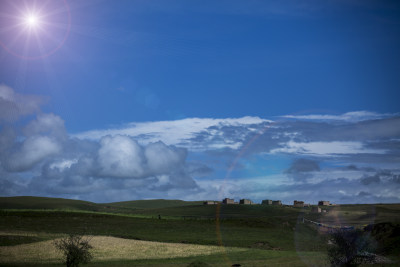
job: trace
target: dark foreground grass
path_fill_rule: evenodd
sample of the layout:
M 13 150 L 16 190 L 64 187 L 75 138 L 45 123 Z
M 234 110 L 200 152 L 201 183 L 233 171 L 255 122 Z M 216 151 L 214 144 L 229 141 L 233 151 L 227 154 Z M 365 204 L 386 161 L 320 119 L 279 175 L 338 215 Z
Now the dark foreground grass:
M 230 266 L 233 264 L 240 264 L 244 267 L 248 266 L 288 266 L 292 267 L 297 266 L 326 266 L 327 264 L 326 257 L 324 253 L 317 252 L 299 253 L 295 251 L 277 251 L 254 249 L 249 249 L 242 252 L 236 252 L 217 254 L 205 256 L 179 257 L 167 259 L 126 260 L 108 261 L 102 262 L 94 261 L 84 266 L 92 267 L 95 266 L 119 266 L 123 267 L 134 266 L 179 266 L 181 267 L 188 266 L 191 262 L 198 261 L 206 263 L 212 266 Z M 28 263 L 1 265 L 4 266 L 25 266 L 29 267 L 34 266 L 42 267 L 59 266 L 63 266 L 61 262 L 57 264 L 48 264 Z
M 0 246 L 10 246 L 22 244 L 32 243 L 42 241 L 46 239 L 40 237 L 34 236 L 13 235 L 12 235 L 0 235 Z

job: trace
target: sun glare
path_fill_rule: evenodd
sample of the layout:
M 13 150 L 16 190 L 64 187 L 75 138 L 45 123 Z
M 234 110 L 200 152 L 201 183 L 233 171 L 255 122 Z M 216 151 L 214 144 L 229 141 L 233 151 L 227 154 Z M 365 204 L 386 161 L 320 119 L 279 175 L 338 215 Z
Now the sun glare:
M 23 59 L 32 60 L 40 59 L 48 56 L 59 50 L 65 42 L 69 34 L 71 25 L 71 16 L 68 4 L 68 0 L 28 0 L 18 1 L 12 0 L 6 1 L 0 0 L 0 48 L 4 48 L 8 52 L 13 55 Z
M 33 14 L 31 14 L 25 17 L 25 24 L 30 28 L 34 28 L 38 27 L 39 23 L 39 19 L 37 15 Z

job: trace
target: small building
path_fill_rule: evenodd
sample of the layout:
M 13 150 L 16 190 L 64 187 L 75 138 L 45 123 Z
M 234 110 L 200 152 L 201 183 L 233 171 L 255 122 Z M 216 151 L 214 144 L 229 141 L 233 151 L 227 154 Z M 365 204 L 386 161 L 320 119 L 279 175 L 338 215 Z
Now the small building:
M 272 201 L 272 205 L 281 206 L 282 204 L 283 203 L 279 200 L 274 200 L 276 201 Z
M 218 203 L 218 201 L 205 201 L 204 200 L 203 205 L 217 205 Z
M 296 207 L 304 207 L 304 201 L 300 201 L 294 200 L 294 202 L 293 206 Z
M 314 213 L 321 213 L 321 208 L 317 207 L 312 207 L 311 212 Z
M 223 199 L 222 203 L 225 204 L 235 204 L 234 199 L 224 198 L 226 199 Z
M 254 204 L 251 200 L 247 199 L 241 199 L 239 203 L 242 204 L 249 205 Z
M 319 201 L 318 204 L 318 206 L 329 206 L 330 205 L 329 201 Z
M 270 200 L 262 200 L 262 205 L 272 205 L 272 202 L 274 201 Z

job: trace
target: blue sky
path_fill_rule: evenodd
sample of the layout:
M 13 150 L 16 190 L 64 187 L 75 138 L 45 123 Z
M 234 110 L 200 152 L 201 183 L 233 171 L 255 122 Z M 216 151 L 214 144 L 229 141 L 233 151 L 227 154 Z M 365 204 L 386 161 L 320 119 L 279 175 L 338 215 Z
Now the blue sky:
M 295 199 L 315 202 L 325 197 L 336 203 L 399 202 L 400 124 L 398 100 L 400 96 L 400 4 L 396 1 L 168 1 L 76 1 L 1 0 L 0 99 L 0 195 L 39 195 L 85 199 L 99 202 L 151 198 L 208 199 L 249 197 L 257 201 L 268 198 L 281 199 L 288 203 Z M 25 13 L 36 13 L 40 19 L 36 28 L 24 24 Z

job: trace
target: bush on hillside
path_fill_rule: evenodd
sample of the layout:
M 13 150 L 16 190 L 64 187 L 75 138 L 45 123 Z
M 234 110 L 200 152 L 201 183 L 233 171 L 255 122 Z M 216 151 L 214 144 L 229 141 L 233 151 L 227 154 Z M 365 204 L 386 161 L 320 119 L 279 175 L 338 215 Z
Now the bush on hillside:
M 331 239 L 332 245 L 328 249 L 328 258 L 332 266 L 357 266 L 364 263 L 373 263 L 376 255 L 372 253 L 375 249 L 375 243 L 369 234 L 359 230 L 351 229 L 353 230 L 339 230 L 331 234 Z
M 80 235 L 71 234 L 68 236 L 54 241 L 55 247 L 63 253 L 64 258 L 64 262 L 67 267 L 78 267 L 80 263 L 84 264 L 92 260 L 93 257 L 90 250 L 93 248 L 89 243 L 90 240 Z

